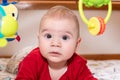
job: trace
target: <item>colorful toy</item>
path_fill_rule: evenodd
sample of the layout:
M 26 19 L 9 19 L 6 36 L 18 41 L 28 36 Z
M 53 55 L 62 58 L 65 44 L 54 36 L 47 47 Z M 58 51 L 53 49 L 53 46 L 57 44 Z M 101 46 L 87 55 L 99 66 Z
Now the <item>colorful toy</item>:
M 112 9 L 112 4 L 110 0 L 79 0 L 78 6 L 80 15 L 84 23 L 88 25 L 88 29 L 91 34 L 94 35 L 99 35 L 103 34 L 106 28 L 106 24 L 108 21 L 111 15 Z M 93 17 L 88 20 L 87 19 L 84 14 L 83 9 L 83 3 L 84 3 L 86 7 L 94 7 L 98 8 L 104 5 L 108 5 L 108 12 L 106 17 L 105 18 L 104 20 L 102 17 Z
M 8 3 L 7 0 L 3 0 L 1 5 L 0 6 L 0 47 L 5 47 L 9 41 L 13 41 L 14 39 L 18 39 L 16 40 L 20 41 L 20 38 L 17 33 L 18 28 L 18 24 L 17 20 L 18 16 L 18 9 L 16 8 L 14 4 L 16 2 L 10 3 Z

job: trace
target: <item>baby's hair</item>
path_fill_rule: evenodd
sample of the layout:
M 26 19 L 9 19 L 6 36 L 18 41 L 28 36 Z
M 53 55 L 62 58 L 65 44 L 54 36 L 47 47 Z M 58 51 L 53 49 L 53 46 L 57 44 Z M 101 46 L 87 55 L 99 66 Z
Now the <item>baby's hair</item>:
M 76 24 L 77 31 L 78 33 L 78 37 L 79 35 L 79 22 L 77 17 L 73 11 L 66 7 L 62 6 L 58 5 L 60 6 L 55 6 L 49 9 L 47 13 L 41 18 L 40 26 L 41 26 L 44 20 L 48 18 L 52 18 L 63 19 L 69 19 L 73 20 Z

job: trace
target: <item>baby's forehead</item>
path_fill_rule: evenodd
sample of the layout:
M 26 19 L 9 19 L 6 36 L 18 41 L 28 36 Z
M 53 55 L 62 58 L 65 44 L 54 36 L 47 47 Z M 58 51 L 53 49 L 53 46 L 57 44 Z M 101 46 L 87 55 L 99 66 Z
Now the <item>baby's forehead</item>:
M 56 28 L 54 27 L 58 28 L 60 27 L 63 28 L 61 27 L 71 29 L 76 31 L 77 29 L 78 31 L 79 27 L 74 19 L 68 18 L 54 17 L 50 17 L 52 16 L 44 18 L 41 22 L 40 27 L 46 27 L 44 26 L 49 27 L 51 26 L 51 28 Z
M 75 21 L 77 20 L 71 17 L 66 17 L 54 16 L 49 16 L 45 17 L 41 20 L 41 24 L 45 24 L 49 21 L 58 23 L 56 22 L 63 22 L 63 23 L 67 21 L 67 22 L 71 22 L 68 24 L 75 24 L 77 27 L 78 25 L 77 24 L 79 24 Z
M 74 35 L 72 34 L 77 34 L 78 30 L 77 26 L 76 26 L 75 22 L 70 19 L 57 19 L 49 18 L 51 19 L 47 19 L 41 24 L 41 28 L 40 28 L 42 32 L 49 32 L 53 33 L 51 32 L 60 33 L 66 33 L 70 34 Z
M 54 26 L 52 27 L 56 26 L 60 26 L 61 24 L 61 28 L 62 27 L 66 26 L 65 27 L 77 28 L 78 27 L 75 20 L 73 19 L 68 18 L 64 18 L 52 17 L 48 17 L 46 18 L 43 20 L 42 20 L 41 24 L 41 28 L 43 25 L 43 27 L 47 25 L 48 26 Z
M 71 10 L 65 7 L 59 6 L 55 6 L 57 7 L 54 7 L 49 10 L 48 11 L 42 18 L 40 23 L 40 27 L 44 27 L 42 26 L 47 25 L 45 24 L 49 22 L 46 20 L 50 20 L 50 19 L 55 22 L 56 22 L 56 20 L 63 22 L 62 21 L 64 22 L 64 20 L 68 20 L 70 22 L 69 25 L 73 25 L 73 23 L 75 27 L 74 27 L 77 31 L 75 32 L 79 33 L 79 24 L 78 19 L 74 12 Z M 62 24 L 61 22 L 60 24 Z M 59 25 L 59 24 L 58 23 L 58 25 Z

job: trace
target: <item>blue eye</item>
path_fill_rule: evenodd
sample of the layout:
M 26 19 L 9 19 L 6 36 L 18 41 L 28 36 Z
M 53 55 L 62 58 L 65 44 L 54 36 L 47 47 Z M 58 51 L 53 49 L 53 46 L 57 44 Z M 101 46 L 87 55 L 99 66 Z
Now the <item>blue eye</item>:
M 69 37 L 65 35 L 61 38 L 64 40 L 68 40 L 69 38 Z
M 49 39 L 50 38 L 52 38 L 52 35 L 50 34 L 46 34 L 45 37 Z

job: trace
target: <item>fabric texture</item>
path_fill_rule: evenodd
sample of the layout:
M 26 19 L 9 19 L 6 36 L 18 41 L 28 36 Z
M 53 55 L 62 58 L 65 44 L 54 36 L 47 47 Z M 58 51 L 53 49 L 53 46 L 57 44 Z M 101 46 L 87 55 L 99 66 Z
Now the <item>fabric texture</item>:
M 6 71 L 13 74 L 17 74 L 18 68 L 19 63 L 28 55 L 26 54 L 30 54 L 28 53 L 35 47 L 31 46 L 27 46 L 29 47 L 26 47 L 16 52 L 10 59 L 7 63 L 6 67 Z
M 49 73 L 48 64 L 46 60 L 47 59 L 44 59 L 41 55 L 39 48 L 37 48 L 35 49 L 26 56 L 20 64 L 19 66 L 19 70 L 17 76 L 15 80 L 51 80 L 50 74 Z M 69 60 L 68 61 L 68 66 L 67 71 L 63 74 L 59 80 L 97 80 L 96 77 L 95 79 L 86 65 L 87 61 L 82 57 L 76 54 L 74 54 L 72 58 Z

